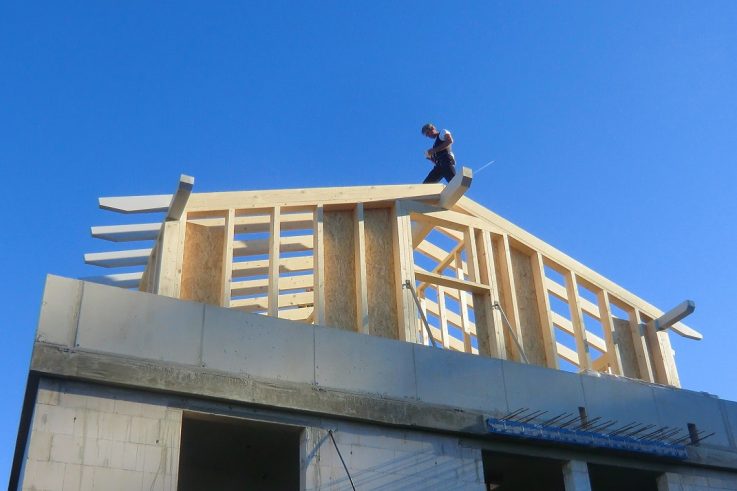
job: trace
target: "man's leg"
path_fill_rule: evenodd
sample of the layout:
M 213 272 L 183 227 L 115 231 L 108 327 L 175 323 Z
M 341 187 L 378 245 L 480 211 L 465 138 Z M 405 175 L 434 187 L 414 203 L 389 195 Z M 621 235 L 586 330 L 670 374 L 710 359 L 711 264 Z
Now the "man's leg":
M 443 167 L 441 171 L 442 173 L 442 177 L 444 177 L 448 183 L 452 180 L 456 173 L 455 170 L 455 166 L 453 165 L 448 165 Z
M 438 165 L 434 165 L 432 169 L 428 174 L 422 184 L 431 183 L 436 183 L 440 181 L 444 174 L 442 169 Z

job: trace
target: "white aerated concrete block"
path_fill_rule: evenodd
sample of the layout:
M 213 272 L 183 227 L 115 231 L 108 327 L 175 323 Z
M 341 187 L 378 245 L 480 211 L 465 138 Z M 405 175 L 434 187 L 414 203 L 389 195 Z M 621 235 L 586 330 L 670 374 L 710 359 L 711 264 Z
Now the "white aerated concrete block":
M 39 322 L 36 335 L 36 341 L 73 347 L 75 339 L 79 313 L 79 309 L 83 288 L 83 282 L 52 275 L 47 275 Z
M 81 348 L 141 358 L 196 365 L 200 365 L 200 353 L 204 308 L 203 304 L 182 301 L 162 296 L 139 292 L 128 291 L 115 287 L 85 283 L 80 312 L 77 342 Z
M 238 374 L 245 374 L 256 377 L 310 384 L 314 384 L 314 335 L 312 326 L 218 307 L 206 306 L 203 340 L 203 362 L 206 367 Z
M 413 356 L 413 344 L 329 328 L 315 327 L 315 361 L 316 383 L 320 386 L 342 390 L 374 394 L 400 399 L 415 399 L 417 395 Z
M 25 474 L 22 485 L 22 490 L 43 491 L 55 491 L 59 489 L 63 482 L 65 470 L 65 464 L 56 462 L 28 460 L 26 463 Z

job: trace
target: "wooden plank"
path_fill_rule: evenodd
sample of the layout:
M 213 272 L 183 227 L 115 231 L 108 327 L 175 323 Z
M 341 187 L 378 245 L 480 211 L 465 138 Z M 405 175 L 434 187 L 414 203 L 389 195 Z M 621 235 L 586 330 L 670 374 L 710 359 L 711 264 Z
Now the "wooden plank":
M 271 237 L 267 239 L 247 240 L 234 240 L 233 248 L 234 252 L 234 257 L 241 257 L 270 254 L 272 242 Z M 300 236 L 293 236 L 281 237 L 279 242 L 280 248 L 280 252 L 303 252 L 313 250 L 313 235 L 302 235 Z
M 551 323 L 565 332 L 575 337 L 576 333 L 572 322 L 568 319 L 555 312 L 551 311 Z M 606 345 L 605 340 L 595 334 L 585 330 L 586 342 L 600 351 L 606 352 Z
M 278 296 L 278 308 L 301 306 L 312 306 L 314 297 L 313 292 L 303 292 L 301 293 L 289 293 Z M 269 299 L 266 295 L 261 297 L 240 299 L 233 299 L 230 307 L 250 312 L 255 311 L 268 311 L 270 304 Z
M 283 319 L 291 320 L 296 321 L 305 321 L 311 318 L 314 313 L 314 307 L 302 307 L 300 308 L 286 309 L 280 310 L 279 317 Z
M 418 316 L 411 291 L 403 286 L 408 280 L 413 289 L 416 285 L 411 243 L 411 228 L 409 216 L 403 208 L 403 203 L 398 200 L 394 203 L 393 214 L 393 226 L 392 237 L 395 274 L 395 284 L 397 303 L 397 309 L 399 321 L 399 339 L 409 342 L 417 342 L 417 322 Z
M 565 302 L 568 303 L 567 296 L 568 294 L 566 288 L 550 278 L 544 277 L 544 286 L 555 296 Z M 600 311 L 599 306 L 582 297 L 579 296 L 579 300 L 581 309 L 592 317 L 598 320 L 600 319 Z
M 548 289 L 546 288 L 544 267 L 542 255 L 537 251 L 530 257 L 535 291 L 538 308 L 539 318 L 545 353 L 546 363 L 549 368 L 559 369 L 559 365 L 556 346 L 555 334 L 550 314 L 551 310 L 548 294 Z
M 613 373 L 619 375 L 624 375 L 622 368 L 622 361 L 619 346 L 615 341 L 615 331 L 611 311 L 608 292 L 602 290 L 597 293 L 598 303 L 600 314 L 600 319 L 604 333 L 604 337 L 607 349 L 607 362 Z
M 98 201 L 100 209 L 126 214 L 141 213 L 164 212 L 168 211 L 172 198 L 173 194 L 166 194 L 162 195 L 128 196 L 118 197 L 100 197 Z
M 487 225 L 505 233 L 534 250 L 541 252 L 545 257 L 558 264 L 564 269 L 575 271 L 577 275 L 584 278 L 599 289 L 607 291 L 611 294 L 623 300 L 628 304 L 646 313 L 653 318 L 661 316 L 663 312 L 647 302 L 591 269 L 526 231 L 468 198 L 464 195 L 453 209 L 462 212 L 470 213 L 487 223 Z M 701 334 L 682 323 L 678 322 L 672 329 L 680 334 L 693 339 L 702 339 Z
M 313 220 L 313 240 L 314 246 L 312 262 L 313 262 L 314 288 L 314 304 L 315 308 L 313 316 L 315 324 L 326 326 L 325 307 L 325 255 L 324 232 L 324 207 L 319 203 L 315 208 Z M 289 262 L 286 258 L 281 263 L 286 266 Z
M 367 280 L 366 249 L 366 245 L 364 215 L 363 203 L 357 203 L 354 213 L 354 256 L 355 278 L 356 308 L 357 331 L 369 335 L 368 289 Z
M 269 271 L 269 259 L 263 259 L 261 260 L 251 260 L 234 262 L 232 266 L 232 277 L 237 278 L 262 275 L 267 275 Z M 279 268 L 280 273 L 292 273 L 308 271 L 312 270 L 315 265 L 313 256 L 302 256 L 298 257 L 289 257 L 281 258 Z
M 484 293 L 489 292 L 489 287 L 479 283 L 457 279 L 431 272 L 416 267 L 415 272 L 415 276 L 418 280 L 436 285 L 468 292 Z
M 473 176 L 473 170 L 467 167 L 462 167 L 443 190 L 440 195 L 439 206 L 447 209 L 453 206 L 465 193 L 471 185 Z
M 249 295 L 267 294 L 269 290 L 269 279 L 257 279 L 244 281 L 233 282 L 231 286 L 231 291 L 230 296 L 235 297 Z M 297 289 L 313 288 L 314 284 L 314 277 L 311 273 L 307 275 L 285 276 L 280 276 L 279 281 L 279 288 L 281 292 Z
M 161 228 L 161 223 L 144 223 L 142 224 L 116 225 L 110 226 L 95 226 L 91 227 L 91 237 L 116 242 L 144 241 L 145 240 L 156 240 Z
M 579 357 L 577 352 L 558 342 L 556 342 L 556 347 L 558 355 L 565 360 L 577 366 L 580 366 Z
M 123 251 L 119 251 L 96 253 L 85 253 L 84 258 L 85 265 L 86 264 L 109 268 L 135 266 L 145 266 L 148 262 L 149 257 L 152 251 L 151 247 L 144 249 L 136 249 Z
M 629 312 L 629 326 L 637 362 L 639 378 L 648 382 L 655 382 L 654 377 L 653 370 L 648 352 L 645 330 L 646 326 L 642 323 L 640 311 L 635 308 Z
M 463 327 L 461 315 L 458 314 L 449 309 L 444 305 L 443 314 L 446 320 L 446 324 L 451 325 L 463 331 Z M 428 312 L 440 318 L 441 314 L 440 305 L 429 298 L 426 297 L 422 299 L 426 302 Z M 469 320 L 468 327 L 470 333 L 476 335 L 477 333 L 475 324 Z
M 481 283 L 489 286 L 489 295 L 474 295 L 473 301 L 477 331 L 479 351 L 482 355 L 505 359 L 506 355 L 505 339 L 503 322 L 500 311 L 493 306 L 500 299 L 494 275 L 496 270 L 492 243 L 490 234 L 486 230 L 476 229 L 476 242 L 478 250 L 479 279 Z
M 438 306 L 436 314 L 438 317 L 440 322 L 441 340 L 442 346 L 449 349 L 448 314 L 445 303 L 445 288 L 440 286 L 437 288 Z
M 194 177 L 182 174 L 180 177 L 177 189 L 173 196 L 169 205 L 165 221 L 175 221 L 181 218 L 186 206 L 194 185 Z
M 504 302 L 504 310 L 518 342 L 524 351 L 524 342 L 519 322 L 519 313 L 516 295 L 516 290 L 512 268 L 511 253 L 508 236 L 503 234 L 498 241 L 499 266 L 500 280 L 500 285 L 504 292 L 503 298 Z M 517 344 L 513 342 L 507 344 L 513 346 L 516 354 L 515 360 L 522 362 L 524 358 L 518 349 Z
M 438 201 L 441 193 L 445 186 L 441 184 L 414 184 L 410 185 L 396 185 L 322 188 L 308 188 L 208 193 L 194 193 L 190 198 L 188 205 L 188 212 L 197 211 L 234 208 L 242 209 L 270 207 L 277 205 L 295 207 L 303 205 L 314 205 L 318 203 L 325 205 L 355 204 L 356 202 L 371 203 L 381 203 L 388 206 L 398 199 L 412 199 Z
M 645 325 L 643 329 L 649 349 L 649 353 L 653 370 L 655 381 L 662 384 L 674 385 L 670 375 L 669 365 L 659 336 L 651 319 L 647 319 L 643 318 L 642 320 Z M 666 353 L 671 354 L 670 350 Z M 667 340 L 667 334 L 665 339 Z
M 470 320 L 469 320 L 467 300 L 467 295 L 466 291 L 462 289 L 458 289 L 458 294 L 460 298 L 460 308 L 463 338 L 464 348 L 465 352 L 470 353 L 472 348 L 469 327 Z M 457 252 L 455 261 L 454 262 L 457 276 L 460 282 L 465 283 L 462 261 L 460 252 Z
M 143 272 L 135 272 L 131 273 L 122 273 L 97 276 L 84 277 L 80 280 L 94 283 L 123 288 L 138 288 L 142 278 Z
M 546 327 L 541 322 L 535 285 L 532 260 L 527 251 L 521 250 L 510 242 L 510 256 L 512 263 L 512 270 L 519 315 L 518 322 L 522 332 L 524 349 L 528 362 L 540 366 L 547 366 L 548 358 L 543 331 Z
M 581 303 L 578 292 L 578 288 L 575 273 L 568 270 L 564 276 L 565 279 L 568 302 L 576 343 L 578 356 L 580 361 L 579 366 L 582 370 L 587 370 L 591 369 L 591 360 L 586 335 L 586 331 L 581 308 Z
M 268 315 L 278 318 L 279 298 L 279 270 L 281 243 L 281 235 L 280 218 L 281 212 L 279 206 L 275 206 L 271 212 L 270 231 L 270 235 L 268 240 L 269 254 L 269 271 L 268 278 L 269 282 L 268 293 Z
M 270 217 L 267 213 L 263 215 L 255 215 L 237 216 L 235 219 L 235 234 L 252 233 L 259 233 L 268 232 L 270 228 Z M 281 220 L 281 231 L 304 230 L 309 230 L 313 228 L 314 218 L 313 212 L 307 213 L 282 213 Z
M 231 209 L 227 211 L 225 219 L 224 230 L 223 251 L 222 255 L 223 259 L 222 275 L 221 280 L 221 287 L 220 306 L 229 307 L 231 296 L 231 287 L 233 263 L 233 246 L 235 230 L 235 211 Z

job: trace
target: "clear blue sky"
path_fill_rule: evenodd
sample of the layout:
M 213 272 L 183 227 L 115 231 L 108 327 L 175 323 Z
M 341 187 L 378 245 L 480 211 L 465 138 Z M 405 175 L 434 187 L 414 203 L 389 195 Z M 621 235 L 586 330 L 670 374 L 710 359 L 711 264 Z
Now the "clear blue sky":
M 705 334 L 701 343 L 673 337 L 683 386 L 737 401 L 737 268 L 734 258 L 737 222 L 737 2 L 587 2 L 307 2 L 151 2 L 9 2 L 0 5 L 0 160 L 5 184 L 0 201 L 5 212 L 2 243 L 5 354 L 0 358 L 5 393 L 0 409 L 0 477 L 9 472 L 45 274 L 77 277 L 100 273 L 82 263 L 82 254 L 106 247 L 89 237 L 89 226 L 112 223 L 110 214 L 97 209 L 97 196 L 171 193 L 181 172 L 196 176 L 196 191 L 408 183 L 421 181 L 429 168 L 421 153 L 428 143 L 418 130 L 428 120 L 453 131 L 458 162 L 476 169 L 492 159 L 497 162 L 475 178 L 469 196 L 664 310 L 690 297 L 698 307 L 687 323 Z

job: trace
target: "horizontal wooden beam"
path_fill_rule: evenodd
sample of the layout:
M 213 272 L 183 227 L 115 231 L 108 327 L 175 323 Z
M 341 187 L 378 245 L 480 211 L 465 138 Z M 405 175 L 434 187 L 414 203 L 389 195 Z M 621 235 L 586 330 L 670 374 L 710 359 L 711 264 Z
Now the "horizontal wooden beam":
M 84 263 L 108 268 L 134 266 L 145 266 L 151 253 L 151 248 L 145 249 L 138 249 L 122 251 L 105 252 L 97 253 L 88 253 L 84 255 Z
M 93 238 L 97 238 L 114 242 L 125 242 L 151 240 L 156 240 L 161 228 L 161 223 L 146 223 L 142 224 L 117 225 L 109 226 L 95 226 L 91 227 L 91 234 Z
M 262 294 L 268 292 L 268 286 L 269 282 L 267 278 L 235 282 L 231 282 L 231 297 L 249 295 Z M 279 291 L 286 291 L 296 289 L 312 288 L 314 284 L 314 279 L 312 274 L 306 274 L 308 275 L 282 276 L 279 279 Z
M 238 240 L 233 241 L 233 248 L 234 256 L 238 257 L 269 254 L 269 239 L 259 239 L 246 241 Z M 312 250 L 313 246 L 313 235 L 302 236 L 281 237 L 279 243 L 279 252 L 299 252 Z
M 415 278 L 420 281 L 455 289 L 477 293 L 489 293 L 490 287 L 476 282 L 466 281 L 441 275 L 417 268 L 415 271 Z
M 448 209 L 453 206 L 465 193 L 471 185 L 473 174 L 473 170 L 467 167 L 462 167 L 460 171 L 456 174 L 441 193 L 439 201 L 439 207 Z
M 174 221 L 180 219 L 186 206 L 194 185 L 194 177 L 182 174 L 180 177 L 177 189 L 173 196 L 168 208 L 167 215 L 165 219 L 167 221 Z
M 232 273 L 232 278 L 238 278 L 252 276 L 268 275 L 268 269 L 269 261 L 266 259 L 260 260 L 239 261 L 233 262 Z M 313 256 L 306 256 L 302 257 L 280 258 L 279 273 L 290 273 L 308 271 L 312 271 L 314 262 Z
M 83 277 L 81 280 L 99 284 L 124 288 L 136 288 L 139 286 L 143 272 L 135 272 L 131 273 L 123 273 L 97 276 Z
M 284 307 L 305 306 L 312 305 L 314 296 L 313 292 L 305 292 L 301 293 L 291 293 L 278 296 L 278 308 Z M 263 296 L 254 298 L 236 299 L 231 300 L 231 308 L 237 308 L 240 310 L 266 310 L 268 307 L 268 296 Z

